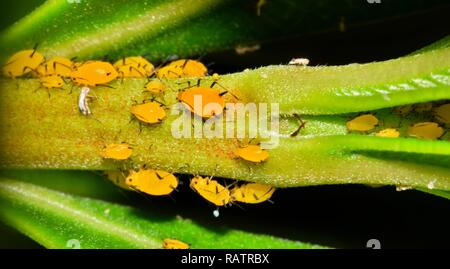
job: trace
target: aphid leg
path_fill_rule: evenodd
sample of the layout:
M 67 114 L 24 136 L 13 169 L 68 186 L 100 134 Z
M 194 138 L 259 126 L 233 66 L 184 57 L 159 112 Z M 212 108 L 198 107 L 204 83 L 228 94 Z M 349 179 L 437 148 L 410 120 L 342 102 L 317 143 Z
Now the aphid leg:
M 170 188 L 174 191 L 179 192 L 179 190 L 175 187 L 173 185 L 169 185 Z
M 173 74 L 175 74 L 179 79 L 181 76 L 181 75 L 171 70 L 168 70 L 168 74 L 169 72 Z
M 19 81 L 14 79 L 15 81 L 17 91 L 18 89 L 19 91 L 20 86 L 19 82 L 17 82 Z
M 35 69 L 32 68 L 28 66 L 24 66 L 23 71 L 22 69 L 22 74 L 26 72 L 24 71 L 30 70 L 32 72 L 36 72 Z
M 189 60 L 190 59 L 185 59 L 184 64 L 183 62 L 182 69 L 184 69 L 185 68 Z
M 120 77 L 120 83 L 122 86 L 124 79 L 124 72 L 122 71 L 118 72 L 121 74 Z
M 136 72 L 138 72 L 141 77 L 147 77 L 143 74 L 141 74 L 143 73 L 138 70 L 140 69 L 138 69 L 133 66 L 129 66 L 129 69 L 130 73 L 133 68 Z
M 73 91 L 74 84 L 72 82 L 69 93 L 67 94 L 71 95 Z

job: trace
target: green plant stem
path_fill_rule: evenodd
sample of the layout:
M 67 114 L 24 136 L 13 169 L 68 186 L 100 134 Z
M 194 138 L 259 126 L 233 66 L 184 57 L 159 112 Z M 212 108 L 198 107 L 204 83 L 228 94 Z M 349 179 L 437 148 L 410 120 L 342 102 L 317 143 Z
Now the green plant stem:
M 450 99 L 450 48 L 445 48 L 387 61 L 364 64 L 352 64 L 344 66 L 310 67 L 282 66 L 272 66 L 260 68 L 256 70 L 234 74 L 228 78 L 231 82 L 227 86 L 231 89 L 235 90 L 244 101 L 267 103 L 276 102 L 280 104 L 280 112 L 288 114 L 296 113 L 305 114 L 332 114 L 365 111 L 407 104 L 437 100 Z
M 71 95 L 67 90 L 51 90 L 51 98 L 44 89 L 35 92 L 40 83 L 34 79 L 1 80 L 1 128 L 2 132 L 0 166 L 4 168 L 38 168 L 99 170 L 136 168 L 144 164 L 180 173 L 213 175 L 242 180 L 263 182 L 282 187 L 327 184 L 354 183 L 400 185 L 416 187 L 427 187 L 431 182 L 436 189 L 450 190 L 450 143 L 446 141 L 431 141 L 408 138 L 385 138 L 363 135 L 348 135 L 344 124 L 348 118 L 344 115 L 308 116 L 309 126 L 296 138 L 288 137 L 298 124 L 293 117 L 283 118 L 280 123 L 279 146 L 270 150 L 270 160 L 261 164 L 253 164 L 237 159 L 232 152 L 244 142 L 237 139 L 205 138 L 193 138 L 177 139 L 172 134 L 172 125 L 180 116 L 168 113 L 168 117 L 160 124 L 152 126 L 142 126 L 141 132 L 137 121 L 130 122 L 129 108 L 135 103 L 152 97 L 141 92 L 146 81 L 141 78 L 112 82 L 113 89 L 99 87 L 95 92 L 98 98 L 91 105 L 93 117 L 82 117 L 77 108 L 77 87 Z M 329 114 L 364 111 L 377 108 L 450 98 L 450 86 L 444 83 L 446 75 L 441 70 L 448 70 L 449 49 L 443 49 L 380 63 L 339 67 L 307 67 L 275 66 L 224 76 L 220 81 L 245 102 L 261 102 L 280 103 L 282 113 L 297 112 L 315 114 Z M 378 96 L 338 96 L 334 94 L 349 86 L 365 91 L 373 85 L 387 88 L 391 85 L 432 77 L 433 73 L 441 75 L 439 81 L 429 79 L 434 87 L 421 87 L 417 85 L 415 90 L 396 90 L 386 94 L 389 99 Z M 133 144 L 134 151 L 131 160 L 120 162 L 101 159 L 100 152 L 106 144 L 123 141 Z M 177 91 L 181 86 L 175 82 L 168 82 L 170 86 L 164 96 L 157 98 L 169 105 L 175 103 Z

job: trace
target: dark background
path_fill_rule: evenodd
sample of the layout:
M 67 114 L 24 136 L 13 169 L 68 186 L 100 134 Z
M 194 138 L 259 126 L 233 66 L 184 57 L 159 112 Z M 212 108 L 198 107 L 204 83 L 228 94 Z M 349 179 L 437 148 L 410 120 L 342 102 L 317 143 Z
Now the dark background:
M 122 202 L 150 210 L 158 211 L 171 216 L 178 214 L 209 226 L 224 226 L 259 233 L 265 233 L 281 237 L 341 248 L 365 248 L 368 239 L 375 238 L 381 241 L 382 248 L 448 248 L 450 240 L 450 220 L 448 216 L 450 204 L 447 200 L 416 191 L 406 191 L 398 192 L 392 187 L 374 188 L 360 185 L 308 187 L 279 190 L 273 196 L 274 204 L 267 203 L 243 208 L 234 207 L 221 210 L 221 217 L 216 219 L 212 215 L 213 207 L 206 203 L 197 195 L 188 189 L 188 180 L 184 178 L 185 183 L 173 197 L 175 199 L 163 198 L 149 199 L 133 193 L 126 193 Z M 233 50 L 203 56 L 203 61 L 210 64 L 214 71 L 220 73 L 232 72 L 265 65 L 287 63 L 292 57 L 305 57 L 311 60 L 310 65 L 333 65 L 384 60 L 398 57 L 412 52 L 447 35 L 450 28 L 450 5 L 416 12 L 354 26 L 349 26 L 345 32 L 340 32 L 338 26 L 316 34 L 301 35 L 260 44 L 261 49 L 253 53 L 238 56 Z M 0 12 L 0 29 L 3 29 L 43 2 L 38 0 L 1 1 Z M 10 228 L 0 224 L 0 248 L 39 248 L 40 246 Z

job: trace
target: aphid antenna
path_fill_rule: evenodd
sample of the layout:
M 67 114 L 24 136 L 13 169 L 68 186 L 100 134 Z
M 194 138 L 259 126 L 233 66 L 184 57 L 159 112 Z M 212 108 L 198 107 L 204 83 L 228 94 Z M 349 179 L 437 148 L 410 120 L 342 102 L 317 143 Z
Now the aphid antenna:
M 240 100 L 240 98 L 239 98 L 231 92 L 225 87 L 222 85 L 216 80 L 214 81 L 213 81 L 210 87 L 211 88 L 212 88 L 216 85 L 217 85 L 223 89 L 224 90 L 226 90 L 218 95 L 221 96 L 222 96 L 228 93 L 228 94 L 232 95 L 235 99 Z
M 171 196 L 173 195 L 167 194 L 169 195 L 164 195 L 167 196 L 170 200 L 171 198 L 172 202 L 176 203 L 177 202 L 175 198 L 173 197 Z M 178 190 L 174 189 L 173 190 L 178 192 Z
M 71 66 L 66 65 L 66 64 L 55 61 L 54 60 L 53 65 L 54 70 L 56 68 L 56 64 L 69 68 L 71 68 Z M 47 72 L 47 65 L 45 65 L 46 70 Z
M 25 73 L 25 71 L 29 70 L 34 73 L 37 74 L 39 73 L 34 69 L 28 66 L 24 66 L 23 71 L 22 69 L 22 73 Z
M 95 86 L 99 87 L 100 86 L 109 88 L 116 89 L 116 88 L 107 84 L 96 84 Z

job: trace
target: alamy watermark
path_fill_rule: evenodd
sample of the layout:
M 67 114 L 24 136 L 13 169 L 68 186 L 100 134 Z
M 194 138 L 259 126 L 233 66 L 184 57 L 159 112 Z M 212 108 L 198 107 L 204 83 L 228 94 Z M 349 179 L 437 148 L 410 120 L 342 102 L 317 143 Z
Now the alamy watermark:
M 262 148 L 269 149 L 277 147 L 279 143 L 279 103 L 257 103 L 227 103 L 223 106 L 217 103 L 208 103 L 203 106 L 201 94 L 194 97 L 194 105 L 192 108 L 182 103 L 178 103 L 172 106 L 171 115 L 178 115 L 179 117 L 173 121 L 171 128 L 172 137 L 180 139 L 185 138 L 223 138 L 254 139 L 258 139 Z M 202 117 L 197 115 L 211 115 L 207 117 Z

